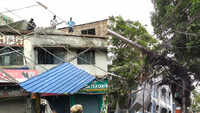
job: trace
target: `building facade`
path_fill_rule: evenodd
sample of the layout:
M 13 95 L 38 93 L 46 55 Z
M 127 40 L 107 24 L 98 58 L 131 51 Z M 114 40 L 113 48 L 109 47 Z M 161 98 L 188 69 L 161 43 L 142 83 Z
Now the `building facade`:
M 36 31 L 37 33 L 26 35 L 17 35 L 17 33 L 7 32 L 6 35 L 0 35 L 0 49 L 3 51 L 0 51 L 1 54 L 6 54 L 0 56 L 0 67 L 4 69 L 14 69 L 14 70 L 26 68 L 30 70 L 36 70 L 38 74 L 40 74 L 64 62 L 68 62 L 98 78 L 104 78 L 107 74 L 107 65 L 108 61 L 107 58 L 108 37 L 105 35 L 100 35 L 99 30 L 103 33 L 106 27 L 103 27 L 102 22 L 97 22 L 100 24 L 94 24 L 89 27 L 85 24 L 83 28 L 95 28 L 95 35 L 91 34 L 83 35 L 79 24 L 79 28 L 74 28 L 74 34 L 69 34 L 63 31 L 64 27 L 62 30 L 54 30 L 50 29 L 40 30 Z M 49 102 L 52 109 L 59 113 L 68 113 L 71 106 L 75 104 L 81 104 L 86 107 L 84 107 L 84 111 L 90 113 L 102 113 L 107 111 L 106 98 L 105 91 L 107 88 L 107 83 L 104 79 L 101 82 L 95 81 L 92 83 L 82 91 L 74 95 L 66 95 L 46 94 L 42 94 L 43 98 L 46 98 Z M 11 46 L 13 48 L 5 47 L 7 46 Z
M 59 30 L 61 30 L 67 34 L 78 35 L 92 36 L 107 37 L 108 35 L 107 36 L 108 19 L 104 19 L 104 20 L 97 21 L 83 24 L 77 25 L 76 25 L 73 27 L 74 31 L 75 32 L 69 32 L 69 27 L 60 28 Z
M 174 113 L 174 105 L 173 96 L 171 91 L 168 85 L 159 85 L 159 81 L 163 80 L 162 79 L 162 77 L 158 77 L 151 80 L 153 81 L 152 83 L 153 85 L 146 83 L 145 90 L 139 91 L 136 95 L 136 99 L 133 105 L 133 109 L 132 110 L 138 113 L 143 113 L 143 104 L 145 112 L 150 113 Z M 144 83 L 143 85 L 139 88 L 144 88 Z M 143 98 L 144 96 L 144 99 Z M 144 100 L 144 103 L 143 102 Z
M 12 20 L 10 17 L 0 14 L 0 25 L 5 25 L 10 23 L 13 22 L 13 18 Z
M 174 109 L 173 108 L 173 101 L 172 94 L 169 87 L 170 86 L 164 85 L 160 86 L 161 87 L 157 86 L 153 86 L 152 90 L 153 88 L 151 99 L 151 105 L 150 103 L 151 108 L 148 109 L 151 110 L 151 113 L 173 113 Z

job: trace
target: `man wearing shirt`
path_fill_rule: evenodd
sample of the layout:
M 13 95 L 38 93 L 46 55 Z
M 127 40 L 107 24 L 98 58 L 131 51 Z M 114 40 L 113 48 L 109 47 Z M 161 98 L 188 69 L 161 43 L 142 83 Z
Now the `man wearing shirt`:
M 76 24 L 74 23 L 76 22 L 72 21 L 72 17 L 70 17 L 70 22 L 69 20 L 67 24 L 69 25 L 69 32 L 73 32 L 73 26 Z
M 55 14 L 53 18 L 50 22 L 51 26 L 53 29 L 56 29 L 56 27 L 58 23 L 56 17 L 56 16 Z

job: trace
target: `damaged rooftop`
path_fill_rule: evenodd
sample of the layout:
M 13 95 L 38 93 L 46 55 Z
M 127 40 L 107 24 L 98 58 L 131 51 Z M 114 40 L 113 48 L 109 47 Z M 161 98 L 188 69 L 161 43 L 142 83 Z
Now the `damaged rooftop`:
M 0 32 L 1 32 L 8 35 L 31 35 L 35 34 L 44 35 L 49 35 L 66 36 L 80 37 L 95 38 L 108 39 L 107 30 L 107 25 L 108 19 L 103 19 L 105 20 L 101 20 L 93 22 L 92 22 L 76 25 L 74 25 L 73 30 L 74 28 L 74 32 L 68 32 L 69 27 L 65 27 L 56 29 L 52 29 L 51 27 L 42 28 L 44 27 L 35 28 L 35 30 L 27 30 L 28 23 L 26 20 L 16 21 L 18 22 L 13 22 L 7 25 L 0 25 Z M 12 27 L 9 27 L 10 26 Z

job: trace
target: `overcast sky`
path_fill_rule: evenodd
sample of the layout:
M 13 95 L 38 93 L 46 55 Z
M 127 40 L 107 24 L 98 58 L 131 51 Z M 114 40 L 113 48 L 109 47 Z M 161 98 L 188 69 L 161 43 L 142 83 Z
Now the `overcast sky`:
M 76 24 L 80 24 L 105 19 L 112 15 L 116 16 L 120 15 L 126 19 L 129 19 L 134 21 L 139 20 L 143 25 L 147 25 L 147 29 L 152 35 L 153 33 L 153 29 L 151 25 L 150 17 L 153 10 L 153 5 L 150 0 L 36 0 L 42 3 L 48 7 L 48 9 L 55 13 L 56 15 L 64 20 L 68 21 L 71 16 L 76 23 Z M 37 6 L 16 11 L 12 13 L 5 13 L 5 12 L 8 8 L 9 10 L 21 8 L 37 4 L 35 0 L 0 0 L 0 12 L 4 12 L 4 14 L 14 18 L 15 21 L 24 19 L 29 20 L 30 18 L 34 18 L 35 22 L 36 22 L 37 26 L 49 26 L 50 21 L 53 16 L 52 14 L 40 6 Z M 62 25 L 66 27 L 66 24 Z

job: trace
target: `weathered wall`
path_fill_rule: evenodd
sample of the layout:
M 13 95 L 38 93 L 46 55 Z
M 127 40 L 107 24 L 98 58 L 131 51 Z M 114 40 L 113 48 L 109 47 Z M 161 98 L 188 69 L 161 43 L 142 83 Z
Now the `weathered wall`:
M 75 48 L 82 48 L 89 47 L 106 49 L 108 45 L 107 39 L 103 38 L 95 38 L 94 36 L 94 38 L 73 36 L 56 35 L 36 35 L 31 38 L 32 40 L 31 42 L 33 46 L 55 46 L 53 47 L 58 46 L 56 47 L 61 46 L 65 46 Z M 28 39 L 26 40 L 31 40 L 29 39 Z
M 66 32 L 66 34 L 81 35 L 81 30 L 89 29 L 94 28 L 95 28 L 96 32 L 96 36 L 100 36 L 105 37 L 107 36 L 107 24 L 108 20 L 106 20 L 108 19 L 104 20 L 88 23 L 74 26 L 74 32 L 73 33 L 69 33 L 68 30 L 68 28 L 60 29 L 65 32 Z
M 12 22 L 13 22 L 13 18 L 12 20 L 10 17 L 0 14 L 0 25 L 3 25 L 8 24 Z
M 85 70 L 89 73 L 95 76 L 100 77 L 102 77 L 107 74 L 103 71 L 92 65 L 81 65 L 77 64 L 77 59 L 76 59 L 71 63 L 73 64 L 81 69 Z M 107 53 L 102 51 L 97 51 L 99 50 L 95 51 L 95 65 L 103 69 L 103 70 L 107 71 L 107 61 L 108 63 L 107 57 Z M 73 51 L 74 55 L 76 54 L 75 50 L 74 53 Z
M 91 74 L 100 78 L 106 75 L 107 74 L 103 71 L 92 65 L 81 65 L 77 64 L 77 59 L 74 59 L 71 63 L 78 67 L 79 68 L 84 70 Z M 106 71 L 107 71 L 107 56 L 106 52 L 99 51 L 95 51 L 95 65 L 101 68 Z M 39 74 L 46 71 L 45 69 L 40 66 L 42 66 L 48 69 L 52 68 L 53 67 L 57 66 L 56 64 L 52 64 L 42 65 L 37 64 L 36 66 L 36 70 L 37 70 Z M 70 53 L 66 54 L 65 58 L 66 60 L 66 61 L 71 58 L 75 56 L 77 54 L 75 50 L 74 52 L 73 49 L 71 55 Z
M 32 62 L 35 62 L 34 49 L 33 48 L 32 41 L 33 43 L 32 39 L 28 39 L 30 40 L 24 40 L 24 54 L 26 57 L 24 60 L 24 64 L 26 64 L 30 69 L 34 69 L 34 64 L 36 64 Z
M 37 52 L 32 52 L 34 51 L 33 47 L 43 46 L 44 47 L 49 47 L 49 46 L 53 47 L 57 47 L 61 46 L 62 47 L 66 46 L 69 47 L 70 51 L 72 51 L 72 53 L 66 53 L 65 58 L 66 61 L 77 55 L 76 49 L 91 47 L 96 48 L 95 51 L 95 65 L 101 68 L 106 71 L 107 71 L 107 52 L 105 52 L 106 49 L 108 45 L 107 40 L 108 39 L 94 38 L 81 37 L 67 36 L 45 35 L 41 35 L 39 36 L 37 35 L 35 36 L 25 40 L 24 47 L 25 47 L 24 50 L 26 57 L 30 58 L 25 61 L 27 61 L 27 65 L 31 67 L 34 65 L 32 61 L 34 61 L 36 64 L 35 68 L 38 72 L 39 74 L 47 70 L 41 67 L 42 66 L 48 69 L 49 69 L 57 65 L 51 64 L 53 65 L 39 65 L 36 63 L 37 57 Z M 97 68 L 92 65 L 78 65 L 77 63 L 77 59 L 74 59 L 71 63 L 80 68 L 95 76 L 102 77 L 107 74 L 105 72 Z M 29 37 L 24 37 L 27 38 Z
M 26 101 L 25 97 L 17 97 L 15 98 L 9 98 L 1 99 L 0 104 L 0 113 L 25 113 L 26 105 Z

